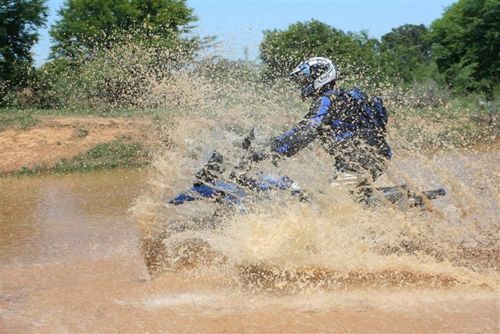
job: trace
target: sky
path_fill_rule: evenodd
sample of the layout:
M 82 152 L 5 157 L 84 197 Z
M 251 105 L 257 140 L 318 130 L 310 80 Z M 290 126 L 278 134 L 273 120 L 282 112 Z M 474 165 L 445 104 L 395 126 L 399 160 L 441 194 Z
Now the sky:
M 455 1 L 447 0 L 308 0 L 187 0 L 187 5 L 193 9 L 198 21 L 193 24 L 197 27 L 192 31 L 201 36 L 217 36 L 217 43 L 216 52 L 220 55 L 232 59 L 245 59 L 254 60 L 258 59 L 259 45 L 262 40 L 264 30 L 285 29 L 291 24 L 300 21 L 315 19 L 345 31 L 356 31 L 367 30 L 370 36 L 378 38 L 391 31 L 391 29 L 407 23 L 428 25 L 434 20 L 440 17 L 445 9 Z M 40 40 L 34 47 L 33 51 L 36 64 L 40 65 L 44 63 L 49 55 L 51 42 L 49 33 L 50 25 L 59 19 L 57 13 L 65 0 L 48 0 L 49 14 L 47 27 L 40 31 Z

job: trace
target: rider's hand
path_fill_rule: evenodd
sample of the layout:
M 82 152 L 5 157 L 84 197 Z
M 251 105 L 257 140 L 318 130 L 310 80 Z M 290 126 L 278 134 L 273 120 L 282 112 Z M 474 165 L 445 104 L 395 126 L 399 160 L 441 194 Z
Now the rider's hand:
M 274 152 L 266 150 L 267 151 L 257 151 L 253 150 L 250 157 L 251 161 L 255 162 L 259 162 L 265 160 L 270 160 L 273 165 L 277 166 L 282 157 L 278 154 Z
M 237 169 L 249 171 L 252 166 L 252 164 L 260 162 L 266 160 L 270 160 L 273 165 L 277 166 L 282 157 L 278 154 L 267 149 L 253 149 L 248 151 L 248 153 L 241 159 Z
M 259 162 L 268 159 L 270 155 L 269 154 L 269 153 L 264 151 L 260 151 L 252 150 L 252 151 L 250 154 L 250 160 L 254 162 Z

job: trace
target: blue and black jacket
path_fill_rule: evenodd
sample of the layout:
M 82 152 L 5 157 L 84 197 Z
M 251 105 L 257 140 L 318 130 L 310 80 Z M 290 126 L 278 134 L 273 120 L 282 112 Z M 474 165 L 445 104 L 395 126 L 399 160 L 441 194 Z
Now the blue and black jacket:
M 371 169 L 370 161 L 390 159 L 392 155 L 390 148 L 385 139 L 385 126 L 387 122 L 387 114 L 380 98 L 369 99 L 359 88 L 354 88 L 348 91 L 332 89 L 321 94 L 312 105 L 308 114 L 296 125 L 281 135 L 273 139 L 271 143 L 271 150 L 276 154 L 288 156 L 292 156 L 316 139 L 320 139 L 329 153 L 336 157 L 336 167 L 339 169 L 355 171 L 356 167 L 361 165 L 363 169 Z

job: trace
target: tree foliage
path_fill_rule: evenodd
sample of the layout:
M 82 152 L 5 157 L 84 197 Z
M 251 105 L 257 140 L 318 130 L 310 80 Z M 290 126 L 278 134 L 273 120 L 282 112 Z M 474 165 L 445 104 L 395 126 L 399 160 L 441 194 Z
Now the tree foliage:
M 30 51 L 32 47 L 38 40 L 38 36 L 37 29 L 45 24 L 47 15 L 47 8 L 44 0 L 0 0 L 0 86 L 4 85 L 15 86 L 25 84 L 29 71 L 32 66 L 32 56 Z
M 182 32 L 187 32 L 190 28 L 189 24 L 197 20 L 191 8 L 187 7 L 184 0 L 151 0 L 147 1 L 135 0 L 67 0 L 59 12 L 61 18 L 52 28 L 50 33 L 55 42 L 52 51 L 53 55 L 74 56 L 81 53 L 87 54 L 96 49 L 111 48 L 114 41 L 125 35 L 137 35 L 144 39 L 161 39 L 161 43 L 174 43 Z
M 499 84 L 500 70 L 500 0 L 461 0 L 448 8 L 442 17 L 432 23 L 431 30 L 432 52 L 439 68 L 444 74 L 449 85 L 457 90 L 466 91 L 479 90 L 489 93 Z
M 431 44 L 428 38 L 428 28 L 423 25 L 406 24 L 392 29 L 392 31 L 382 36 L 381 41 L 381 50 L 383 61 L 386 65 L 386 70 L 391 71 L 393 75 L 398 77 L 405 82 L 410 83 L 416 80 L 420 80 L 430 76 L 430 66 L 432 62 L 431 51 Z
M 376 65 L 376 54 L 379 44 L 377 40 L 369 38 L 367 32 L 357 33 L 347 33 L 315 20 L 303 23 L 299 22 L 291 25 L 285 30 L 272 30 L 264 32 L 264 39 L 260 47 L 260 56 L 271 76 L 283 76 L 301 61 L 314 56 L 322 56 L 330 58 L 340 65 L 341 70 L 355 67 L 373 70 Z

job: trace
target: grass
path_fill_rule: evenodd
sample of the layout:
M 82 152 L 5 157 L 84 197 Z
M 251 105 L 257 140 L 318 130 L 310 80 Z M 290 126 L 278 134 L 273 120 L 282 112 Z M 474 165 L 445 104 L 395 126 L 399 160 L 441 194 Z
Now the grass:
M 0 132 L 10 127 L 14 127 L 18 129 L 26 129 L 35 125 L 38 123 L 38 120 L 31 115 L 33 114 L 23 111 L 15 113 L 0 113 Z
M 22 109 L 11 107 L 0 107 L 0 132 L 8 128 L 27 129 L 39 123 L 37 116 L 56 116 L 60 117 L 69 116 L 78 116 L 117 117 L 123 118 L 132 117 L 147 117 L 156 125 L 163 124 L 167 118 L 175 114 L 174 110 L 170 108 L 152 108 L 148 109 L 130 108 L 119 108 L 101 109 L 79 108 L 47 109 L 28 108 Z M 87 136 L 86 130 L 77 129 L 76 135 L 81 138 Z
M 395 141 L 405 146 L 409 145 L 409 149 L 437 149 L 456 148 L 472 146 L 478 144 L 488 144 L 494 142 L 500 134 L 500 129 L 495 121 L 491 123 L 489 118 L 485 116 L 462 115 L 462 117 L 453 118 L 443 117 L 429 117 L 417 114 L 411 115 L 399 115 L 394 117 L 391 125 L 392 137 L 396 139 Z
M 457 148 L 470 146 L 478 144 L 488 144 L 495 141 L 500 134 L 500 129 L 498 125 L 498 115 L 496 111 L 500 106 L 497 99 L 492 105 L 481 100 L 479 96 L 468 96 L 464 97 L 453 97 L 440 106 L 413 107 L 395 106 L 389 108 L 391 124 L 392 136 L 396 141 L 412 149 L 426 149 Z
M 138 143 L 124 143 L 118 140 L 112 142 L 99 144 L 87 151 L 70 159 L 64 159 L 60 161 L 53 166 L 40 165 L 32 167 L 23 167 L 12 174 L 17 176 L 47 174 L 60 174 L 74 172 L 89 172 L 97 170 L 117 168 L 126 168 L 139 167 L 147 165 L 149 161 L 149 153 Z
M 141 143 L 130 143 L 130 138 L 120 138 L 111 142 L 99 144 L 85 152 L 69 159 L 64 159 L 58 162 L 54 165 L 47 165 L 41 164 L 30 167 L 23 167 L 17 171 L 4 174 L 21 176 L 26 175 L 53 174 L 58 174 L 74 172 L 89 172 L 102 169 L 123 168 L 130 168 L 143 166 L 149 164 L 149 152 Z M 36 125 L 40 122 L 36 116 L 92 116 L 115 117 L 130 117 L 142 115 L 146 115 L 156 123 L 161 117 L 160 110 L 118 109 L 107 112 L 88 109 L 57 109 L 51 110 L 27 108 L 29 109 L 7 108 L 0 108 L 0 132 L 8 128 L 21 129 L 27 129 Z M 81 139 L 88 135 L 88 130 L 82 127 L 77 127 L 74 134 Z M 165 109 L 161 112 L 165 113 Z
M 486 108 L 479 106 L 474 98 L 455 98 L 441 107 L 399 108 L 389 109 L 393 137 L 404 146 L 435 149 L 453 147 L 462 147 L 479 143 L 488 143 L 496 140 L 499 135 L 498 118 Z M 24 167 L 12 174 L 19 175 L 30 175 L 46 173 L 86 172 L 101 169 L 136 167 L 143 166 L 148 163 L 148 152 L 138 143 L 126 143 L 128 140 L 116 140 L 109 143 L 100 144 L 86 152 L 70 159 L 62 160 L 53 166 L 46 166 Z M 156 124 L 164 124 L 169 117 L 175 113 L 176 108 L 162 108 L 152 109 L 126 108 L 92 109 L 65 108 L 61 109 L 36 109 L 0 108 L 0 131 L 10 127 L 21 129 L 26 129 L 37 124 L 37 116 L 42 115 L 65 116 L 81 116 L 124 117 L 145 116 L 149 118 Z M 83 138 L 88 134 L 87 130 L 78 128 L 75 132 L 77 136 Z M 498 110 L 498 105 L 493 110 Z
M 0 117 L 12 117 L 21 114 L 35 116 L 39 115 L 56 116 L 89 116 L 112 117 L 126 117 L 141 116 L 145 115 L 149 116 L 160 115 L 172 111 L 168 108 L 146 108 L 148 109 L 134 107 L 106 108 L 89 108 L 71 107 L 52 109 L 30 108 L 0 107 Z

